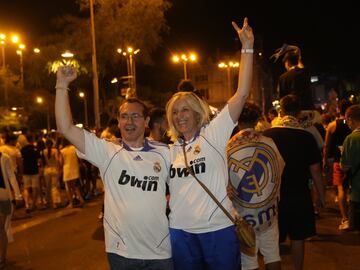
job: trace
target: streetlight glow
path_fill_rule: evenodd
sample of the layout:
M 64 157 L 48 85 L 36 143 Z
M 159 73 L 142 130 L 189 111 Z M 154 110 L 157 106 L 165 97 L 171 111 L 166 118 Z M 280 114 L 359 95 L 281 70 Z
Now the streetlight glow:
M 79 92 L 79 97 L 84 98 L 85 97 L 85 93 L 83 92 Z
M 128 75 L 127 77 L 129 81 L 129 87 L 133 92 L 136 97 L 136 72 L 134 55 L 135 55 L 140 52 L 140 49 L 134 49 L 133 47 L 129 46 L 124 50 L 118 47 L 117 51 L 120 55 L 121 54 L 126 57 L 127 61 L 127 67 Z M 111 81 L 111 83 L 115 83 L 119 81 L 115 78 Z
M 19 44 L 19 49 L 24 50 L 26 46 L 24 45 L 26 44 Z
M 75 55 L 69 51 L 65 51 L 65 52 L 61 54 L 62 57 L 67 58 L 71 58 Z
M 1 32 L 0 37 L 1 40 L 5 40 L 6 39 L 6 35 L 2 33 Z
M 194 62 L 198 59 L 197 58 L 196 54 L 192 53 L 189 54 L 181 54 L 180 57 L 177 55 L 173 55 L 172 57 L 172 61 L 176 63 L 180 62 L 180 60 L 183 64 L 184 74 L 184 78 L 186 81 L 187 77 L 187 61 Z
M 16 35 L 12 35 L 11 37 L 11 41 L 14 43 L 18 43 L 19 41 L 19 37 Z
M 40 49 L 39 48 L 35 48 L 33 49 L 34 53 L 38 54 L 39 52 L 40 54 Z
M 180 61 L 180 58 L 176 55 L 175 54 L 172 58 L 173 62 L 177 62 L 176 63 Z
M 43 98 L 41 97 L 37 97 L 36 100 L 37 103 L 42 104 L 43 102 Z

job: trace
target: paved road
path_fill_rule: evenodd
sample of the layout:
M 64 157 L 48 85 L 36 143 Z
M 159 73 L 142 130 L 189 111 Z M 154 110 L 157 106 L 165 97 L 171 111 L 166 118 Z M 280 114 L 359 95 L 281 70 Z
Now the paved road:
M 35 212 L 31 218 L 23 218 L 21 210 L 16 213 L 16 219 L 13 223 L 15 241 L 9 245 L 8 256 L 8 266 L 4 269 L 23 270 L 69 270 L 105 270 L 109 268 L 105 257 L 102 226 L 98 222 L 97 218 L 102 201 L 101 196 L 89 202 L 81 209 L 64 209 L 53 211 L 48 210 Z M 324 210 L 317 222 L 318 236 L 306 242 L 305 270 L 360 270 L 360 234 L 340 232 L 337 228 L 340 220 L 332 195 L 328 197 L 330 207 Z M 288 243 L 281 246 L 282 262 L 282 270 L 291 270 L 290 248 Z

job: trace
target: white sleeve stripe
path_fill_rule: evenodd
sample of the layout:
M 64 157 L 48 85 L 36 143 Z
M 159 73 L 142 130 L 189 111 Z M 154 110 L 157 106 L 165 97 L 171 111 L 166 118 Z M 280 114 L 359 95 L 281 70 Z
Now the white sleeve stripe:
M 227 165 L 227 164 L 224 159 L 222 155 L 218 149 L 214 146 L 202 135 L 199 135 L 215 150 L 218 154 L 219 154 L 221 158 L 224 162 L 225 165 Z
M 105 176 L 110 165 L 115 156 L 122 150 L 125 148 L 121 148 L 121 149 L 114 153 L 114 154 L 109 161 L 109 162 L 105 170 L 104 171 L 102 179 L 105 180 Z

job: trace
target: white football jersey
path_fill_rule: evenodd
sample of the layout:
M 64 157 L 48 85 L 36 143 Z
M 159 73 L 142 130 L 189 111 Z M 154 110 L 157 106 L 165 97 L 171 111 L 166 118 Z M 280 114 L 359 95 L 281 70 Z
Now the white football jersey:
M 169 166 L 169 150 L 167 145 L 149 141 L 145 139 L 144 146 L 141 150 L 134 150 L 122 142 L 117 143 L 98 138 L 93 134 L 85 131 L 85 155 L 78 154 L 99 168 L 105 191 L 104 206 L 105 204 L 104 221 L 106 252 L 114 253 L 127 258 L 142 259 L 166 259 L 171 257 L 171 250 L 169 236 L 168 221 L 166 214 L 165 184 L 168 176 Z
M 233 224 L 230 220 L 194 178 L 189 173 L 186 168 L 182 147 L 182 139 L 170 146 L 171 159 L 169 188 L 170 187 L 170 228 L 181 229 L 193 233 L 197 233 L 210 232 L 231 226 Z M 231 202 L 227 196 L 226 187 L 228 180 L 226 145 L 235 126 L 229 114 L 228 105 L 226 105 L 222 111 L 206 126 L 202 128 L 198 134 L 186 145 L 186 152 L 188 164 L 192 169 L 196 175 L 209 189 L 228 211 L 232 211 L 232 206 Z

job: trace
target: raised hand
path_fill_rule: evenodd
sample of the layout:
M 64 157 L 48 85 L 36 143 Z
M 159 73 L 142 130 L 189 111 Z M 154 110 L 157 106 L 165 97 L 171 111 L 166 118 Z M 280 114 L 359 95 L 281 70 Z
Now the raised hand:
M 56 87 L 63 87 L 67 88 L 69 84 L 77 78 L 77 72 L 75 68 L 71 66 L 61 66 L 58 68 L 57 75 L 57 80 Z
M 248 18 L 246 17 L 244 18 L 243 27 L 241 28 L 234 22 L 232 22 L 232 24 L 234 28 L 237 32 L 240 40 L 244 48 L 252 48 L 253 46 L 254 40 L 254 36 L 251 28 L 248 23 Z

